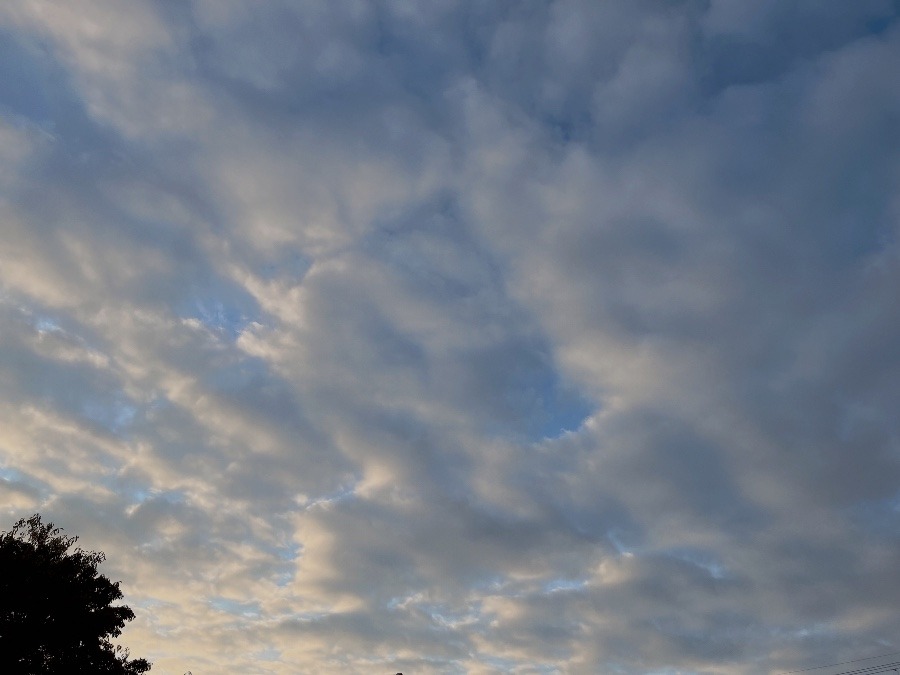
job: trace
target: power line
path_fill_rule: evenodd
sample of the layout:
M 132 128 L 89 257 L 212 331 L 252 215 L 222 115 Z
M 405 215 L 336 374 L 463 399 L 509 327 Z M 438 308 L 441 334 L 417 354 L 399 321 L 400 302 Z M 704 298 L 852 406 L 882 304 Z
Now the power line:
M 873 659 L 900 654 L 900 650 L 894 652 L 868 657 L 842 662 L 829 664 L 797 670 L 787 671 L 777 674 L 780 675 L 790 675 L 795 673 L 799 673 L 831 667 L 850 664 Z M 835 675 L 846 675 L 843 673 L 839 673 Z
M 858 669 L 835 674 L 836 675 L 874 675 L 879 673 L 896 672 L 900 673 L 900 661 L 896 662 L 874 666 L 870 666 Z

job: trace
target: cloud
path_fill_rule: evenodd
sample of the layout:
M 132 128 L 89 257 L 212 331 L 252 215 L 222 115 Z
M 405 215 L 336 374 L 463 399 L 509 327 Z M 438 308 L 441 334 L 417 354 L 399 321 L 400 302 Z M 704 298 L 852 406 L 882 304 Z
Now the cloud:
M 73 12 L 42 2 L 11 2 L 0 11 L 0 233 L 0 485 L 7 521 L 38 511 L 100 551 L 138 616 L 123 641 L 162 672 L 289 673 L 339 668 L 349 672 L 778 672 L 889 652 L 895 644 L 898 486 L 897 283 L 898 88 L 891 79 L 900 48 L 894 3 L 678 2 L 378 3 L 92 2 Z

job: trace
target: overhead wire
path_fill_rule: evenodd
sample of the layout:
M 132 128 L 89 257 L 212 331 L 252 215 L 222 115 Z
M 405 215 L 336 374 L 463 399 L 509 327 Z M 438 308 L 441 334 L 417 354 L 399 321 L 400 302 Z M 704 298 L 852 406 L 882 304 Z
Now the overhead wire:
M 778 673 L 778 675 L 791 675 L 797 673 L 801 673 L 831 667 L 855 663 L 900 654 L 900 651 L 893 652 L 867 657 L 841 662 L 806 668 L 804 669 L 794 670 Z M 838 673 L 834 675 L 845 675 L 845 673 Z
M 845 671 L 833 675 L 874 675 L 878 673 L 885 673 L 895 671 L 900 673 L 900 661 L 885 664 L 869 666 L 857 669 Z

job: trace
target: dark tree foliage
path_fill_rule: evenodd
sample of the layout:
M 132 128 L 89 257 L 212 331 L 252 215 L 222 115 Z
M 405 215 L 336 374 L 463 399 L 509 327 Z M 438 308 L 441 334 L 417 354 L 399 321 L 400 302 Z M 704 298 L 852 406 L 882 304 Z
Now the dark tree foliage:
M 122 598 L 119 584 L 98 573 L 97 566 L 105 560 L 104 553 L 79 549 L 69 550 L 78 538 L 66 536 L 52 524 L 44 524 L 36 513 L 32 518 L 19 520 L 10 531 L 0 534 L 0 673 L 61 675 L 96 674 L 133 675 L 151 670 L 146 659 L 129 659 L 128 650 L 111 645 L 110 639 L 119 636 L 125 623 L 135 616 L 128 606 L 110 604 Z

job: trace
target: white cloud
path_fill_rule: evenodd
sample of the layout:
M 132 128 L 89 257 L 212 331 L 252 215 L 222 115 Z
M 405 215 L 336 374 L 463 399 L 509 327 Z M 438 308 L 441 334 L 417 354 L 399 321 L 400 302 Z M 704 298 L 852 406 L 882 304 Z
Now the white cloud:
M 75 11 L 40 2 L 12 2 L 0 14 L 9 41 L 0 71 L 0 484 L 7 521 L 37 511 L 109 555 L 105 566 L 139 616 L 122 640 L 162 672 L 290 673 L 307 671 L 737 673 L 781 671 L 889 651 L 894 637 L 898 476 L 897 277 L 898 92 L 890 68 L 900 44 L 890 3 L 793 4 L 580 2 L 504 4 L 333 3 L 135 2 L 85 2 Z

